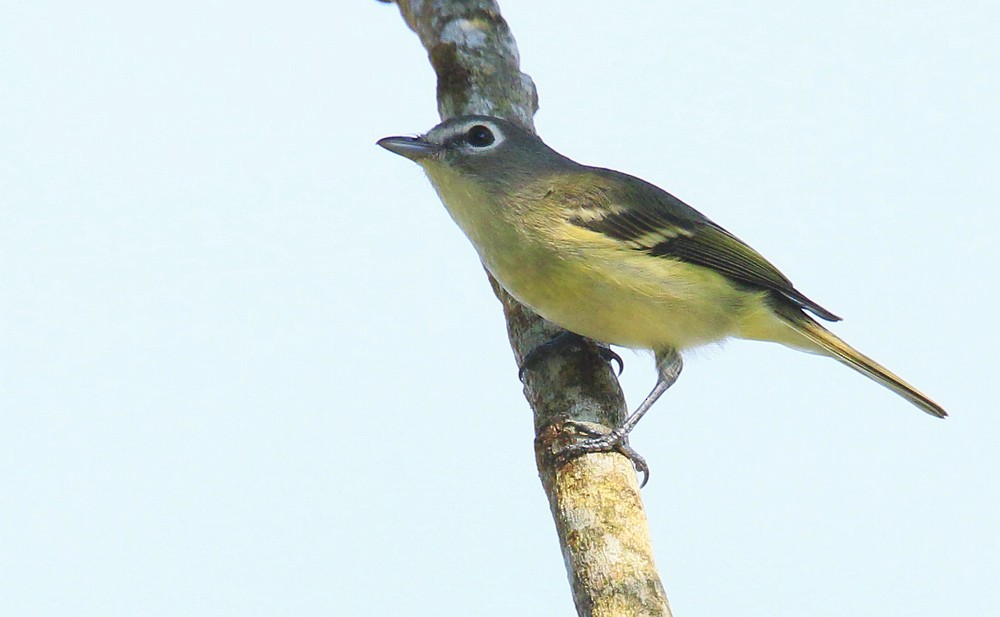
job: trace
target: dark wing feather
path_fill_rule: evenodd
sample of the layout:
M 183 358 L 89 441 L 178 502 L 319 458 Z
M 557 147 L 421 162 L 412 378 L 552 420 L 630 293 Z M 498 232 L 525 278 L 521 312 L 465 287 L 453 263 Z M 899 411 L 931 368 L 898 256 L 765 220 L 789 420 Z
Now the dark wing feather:
M 571 214 L 569 222 L 616 239 L 635 249 L 644 251 L 654 256 L 677 259 L 712 269 L 735 281 L 751 286 L 768 290 L 826 320 L 838 322 L 841 318 L 811 300 L 794 288 L 790 280 L 752 248 L 677 198 L 654 186 L 636 178 L 608 170 L 591 168 L 604 186 L 601 196 L 603 204 L 579 203 L 575 214 Z

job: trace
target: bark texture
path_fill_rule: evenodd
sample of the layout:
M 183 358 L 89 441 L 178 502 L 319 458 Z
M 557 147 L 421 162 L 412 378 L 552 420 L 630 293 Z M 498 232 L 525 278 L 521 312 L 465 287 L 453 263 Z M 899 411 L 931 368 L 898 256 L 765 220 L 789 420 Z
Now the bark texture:
M 618 453 L 589 454 L 561 465 L 552 454 L 554 447 L 578 438 L 563 425 L 567 419 L 612 427 L 620 425 L 625 411 L 624 397 L 614 374 L 591 343 L 580 349 L 553 354 L 525 375 L 524 393 L 534 413 L 536 462 L 551 507 L 579 615 L 604 617 L 671 615 L 653 560 L 652 549 L 636 476 L 630 461 Z M 465 114 L 486 114 L 511 120 L 533 131 L 532 117 L 537 109 L 537 95 L 532 79 L 520 71 L 516 43 L 494 0 L 397 0 L 405 23 L 419 36 L 437 76 L 437 106 L 442 119 Z M 562 331 L 516 301 L 489 277 L 506 316 L 509 339 L 519 367 L 528 351 Z

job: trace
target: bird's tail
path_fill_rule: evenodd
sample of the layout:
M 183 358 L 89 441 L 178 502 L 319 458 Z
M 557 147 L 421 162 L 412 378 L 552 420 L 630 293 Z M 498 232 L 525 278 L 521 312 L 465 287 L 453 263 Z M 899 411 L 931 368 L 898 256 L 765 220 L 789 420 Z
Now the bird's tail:
M 780 319 L 813 347 L 813 350 L 833 358 L 895 392 L 925 412 L 936 417 L 943 418 L 948 415 L 941 406 L 881 365 L 858 351 L 799 310 L 777 311 Z
M 932 416 L 943 418 L 948 415 L 943 408 L 918 390 L 895 375 L 888 369 L 852 347 L 804 313 L 797 307 L 783 307 L 775 307 L 771 319 L 777 317 L 782 327 L 774 328 L 779 324 L 774 321 L 762 328 L 752 326 L 740 334 L 745 338 L 774 341 L 793 347 L 833 358 L 898 394 Z M 756 324 L 763 326 L 766 319 Z

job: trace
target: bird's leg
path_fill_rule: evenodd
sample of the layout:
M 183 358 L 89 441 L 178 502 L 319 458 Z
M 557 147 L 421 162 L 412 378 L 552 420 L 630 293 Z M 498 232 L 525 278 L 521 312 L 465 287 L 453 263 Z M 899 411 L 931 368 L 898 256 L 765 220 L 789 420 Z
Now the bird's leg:
M 680 355 L 675 349 L 669 349 L 665 351 L 659 351 L 655 353 L 657 373 L 658 377 L 654 387 L 637 409 L 629 415 L 619 429 L 626 436 L 632 431 L 644 415 L 659 398 L 665 392 L 676 382 L 683 368 L 683 363 Z
M 535 368 L 538 364 L 552 353 L 564 349 L 583 349 L 586 339 L 581 335 L 568 331 L 563 331 L 545 342 L 535 347 L 525 355 L 518 373 L 519 378 L 522 382 L 526 372 Z M 623 370 L 623 362 L 621 357 L 607 346 L 596 343 L 599 355 L 606 363 L 616 362 L 619 368 L 618 372 L 619 376 Z
M 641 487 L 645 485 L 649 477 L 649 470 L 644 460 L 628 443 L 628 435 L 663 393 L 673 385 L 679 376 L 683 366 L 681 357 L 675 349 L 656 351 L 656 365 L 658 376 L 655 386 L 636 410 L 631 413 L 620 426 L 608 433 L 602 434 L 594 430 L 591 424 L 569 421 L 567 425 L 584 434 L 589 435 L 588 439 L 563 447 L 556 455 L 565 460 L 588 453 L 617 451 L 631 460 L 637 472 L 642 473 L 644 477 Z

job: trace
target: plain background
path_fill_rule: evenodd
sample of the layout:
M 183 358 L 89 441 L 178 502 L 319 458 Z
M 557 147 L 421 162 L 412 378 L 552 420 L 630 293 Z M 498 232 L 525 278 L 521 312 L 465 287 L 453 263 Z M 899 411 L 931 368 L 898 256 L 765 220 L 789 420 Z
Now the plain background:
M 416 166 L 373 145 L 382 136 L 423 131 L 435 124 L 434 77 L 422 49 L 393 6 L 357 2 L 70 2 L 6 0 L 0 8 L 0 613 L 6 617 L 144 615 L 574 615 L 564 568 L 532 457 L 532 428 L 497 304 L 476 257 Z M 988 616 L 1000 614 L 1000 413 L 997 409 L 998 196 L 998 19 L 995 2 L 507 2 L 502 6 L 540 95 L 539 132 L 552 146 L 580 161 L 629 171 L 668 189 L 755 246 L 818 302 L 847 318 L 835 331 L 941 401 L 953 417 L 938 421 L 834 362 L 765 344 L 736 342 L 690 355 L 681 380 L 637 429 L 633 442 L 653 467 L 644 495 L 660 570 L 676 614 L 706 616 Z M 654 383 L 650 358 L 626 352 L 623 386 L 634 405 Z

